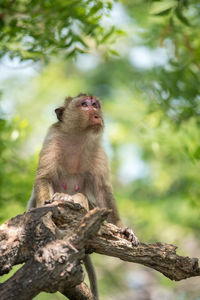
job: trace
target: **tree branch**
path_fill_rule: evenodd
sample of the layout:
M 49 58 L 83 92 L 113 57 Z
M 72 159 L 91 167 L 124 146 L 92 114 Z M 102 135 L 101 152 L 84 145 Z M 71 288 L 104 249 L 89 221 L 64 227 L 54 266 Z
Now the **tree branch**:
M 117 257 L 125 261 L 142 264 L 158 271 L 173 280 L 179 280 L 200 275 L 200 270 L 197 258 L 192 258 L 180 256 L 176 254 L 176 246 L 161 243 L 151 244 L 146 244 L 140 243 L 138 247 L 134 247 L 126 238 L 119 227 L 109 223 L 103 223 L 110 211 L 106 209 L 96 208 L 88 212 L 87 207 L 84 203 L 86 199 L 83 195 L 77 194 L 69 201 L 56 201 L 45 206 L 31 210 L 8 221 L 0 227 L 0 274 L 8 273 L 14 265 L 21 263 L 26 263 L 14 275 L 0 286 L 0 300 L 9 299 L 31 299 L 42 291 L 51 292 L 59 291 L 70 299 L 85 299 L 94 300 L 91 292 L 84 282 L 84 275 L 80 264 L 86 253 L 90 253 L 94 252 L 105 255 Z
M 140 243 L 138 247 L 133 247 L 130 241 L 126 241 L 120 237 L 120 229 L 116 226 L 112 224 L 103 224 L 99 234 L 88 241 L 90 247 L 92 247 L 93 251 L 100 254 L 116 257 L 128 262 L 138 263 L 154 269 L 158 271 L 167 277 L 172 280 L 179 281 L 191 277 L 196 276 L 200 276 L 199 260 L 195 258 L 184 257 L 176 254 L 177 247 L 173 245 L 169 244 L 163 243 L 158 242 L 154 244 L 150 244 Z

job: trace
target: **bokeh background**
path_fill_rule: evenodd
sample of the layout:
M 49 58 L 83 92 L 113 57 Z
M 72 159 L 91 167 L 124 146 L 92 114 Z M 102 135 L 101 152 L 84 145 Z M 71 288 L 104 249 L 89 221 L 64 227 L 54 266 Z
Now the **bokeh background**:
M 0 144 L 0 223 L 24 211 L 31 192 L 42 142 L 49 125 L 56 121 L 54 109 L 61 104 L 66 96 L 74 96 L 81 92 L 94 94 L 102 99 L 106 124 L 103 142 L 110 161 L 113 189 L 124 224 L 132 228 L 141 241 L 149 243 L 160 241 L 177 245 L 179 254 L 199 258 L 200 208 L 200 24 L 200 2 L 194 0 L 146 1 L 142 0 L 112 1 L 89 1 L 84 0 L 54 1 L 2 0 L 0 6 Z M 177 283 L 169 280 L 157 272 L 142 266 L 123 262 L 118 259 L 92 254 L 99 280 L 100 298 L 106 300 L 118 299 L 153 300 L 196 300 L 200 299 L 200 278 L 193 278 Z M 43 293 L 34 298 L 40 300 L 54 300 L 65 299 L 59 293 L 50 295 Z M 5 275 L 1 280 L 1 283 L 9 276 Z

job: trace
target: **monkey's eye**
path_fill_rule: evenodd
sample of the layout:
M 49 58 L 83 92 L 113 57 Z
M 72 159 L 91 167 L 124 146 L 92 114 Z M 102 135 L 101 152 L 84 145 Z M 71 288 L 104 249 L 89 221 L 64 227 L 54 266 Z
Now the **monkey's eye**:
M 87 107 L 88 106 L 86 102 L 82 102 L 81 105 L 83 107 Z
M 98 108 L 98 106 L 96 102 L 93 102 L 92 105 L 94 108 Z

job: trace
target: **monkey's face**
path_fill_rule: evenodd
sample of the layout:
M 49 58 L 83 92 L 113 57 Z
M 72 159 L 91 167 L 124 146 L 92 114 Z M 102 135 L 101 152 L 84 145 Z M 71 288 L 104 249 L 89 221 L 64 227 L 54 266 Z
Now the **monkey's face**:
M 82 126 L 89 129 L 100 130 L 103 126 L 103 120 L 102 116 L 101 107 L 100 101 L 93 96 L 82 96 L 84 97 L 80 97 L 76 103 L 76 108 L 78 112 L 79 117 L 80 125 L 82 124 Z
M 64 107 L 61 107 L 55 110 L 59 121 L 60 121 L 65 125 L 67 130 L 71 129 L 77 131 L 77 130 L 84 131 L 91 131 L 96 133 L 100 133 L 103 129 L 104 125 L 101 107 L 101 104 L 99 100 L 93 96 L 89 95 L 82 94 L 74 98 L 67 99 Z

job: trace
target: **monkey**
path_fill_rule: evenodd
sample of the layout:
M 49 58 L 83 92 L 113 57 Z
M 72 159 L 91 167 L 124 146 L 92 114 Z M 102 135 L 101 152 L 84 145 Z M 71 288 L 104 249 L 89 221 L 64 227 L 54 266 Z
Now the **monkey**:
M 59 193 L 70 195 L 81 193 L 85 195 L 89 202 L 90 209 L 96 207 L 112 209 L 107 221 L 121 227 L 122 225 L 110 182 L 110 176 L 108 160 L 101 144 L 101 140 L 104 128 L 104 121 L 101 101 L 97 97 L 87 94 L 79 94 L 77 97 L 66 97 L 63 105 L 55 109 L 57 120 L 49 129 L 43 144 L 40 154 L 39 161 L 32 193 L 31 197 L 28 204 L 28 210 L 32 207 L 40 207 L 53 197 L 59 200 Z M 91 290 L 96 300 L 98 297 L 97 278 L 89 255 L 86 255 L 84 263 L 89 277 Z M 134 245 L 138 245 L 138 239 L 129 228 L 124 228 L 123 232 Z

